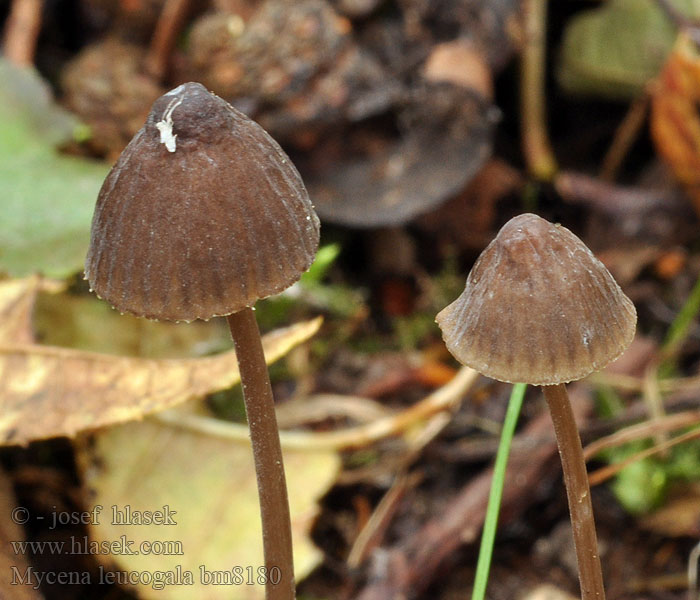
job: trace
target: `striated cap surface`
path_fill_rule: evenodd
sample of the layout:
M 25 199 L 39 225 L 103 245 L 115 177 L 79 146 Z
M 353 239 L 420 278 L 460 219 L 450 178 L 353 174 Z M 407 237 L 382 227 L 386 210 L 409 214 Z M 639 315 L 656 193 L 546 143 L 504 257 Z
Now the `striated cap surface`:
M 534 214 L 524 214 L 510 220 L 481 255 L 469 274 L 464 292 L 455 301 L 440 312 L 436 318 L 449 351 L 462 363 L 492 378 L 511 383 L 520 382 L 536 385 L 552 385 L 580 379 L 602 368 L 622 354 L 632 341 L 636 325 L 636 312 L 632 303 L 625 295 L 605 267 L 576 236 L 564 227 L 552 224 Z
M 90 245 L 85 266 L 86 278 L 96 293 L 122 312 L 164 320 L 191 320 L 229 314 L 253 305 L 258 299 L 277 293 L 294 283 L 312 263 L 319 241 L 319 222 L 297 169 L 276 142 L 258 125 L 198 83 L 185 83 L 156 100 L 143 128 L 133 138 L 108 175 L 99 194 L 92 224 Z

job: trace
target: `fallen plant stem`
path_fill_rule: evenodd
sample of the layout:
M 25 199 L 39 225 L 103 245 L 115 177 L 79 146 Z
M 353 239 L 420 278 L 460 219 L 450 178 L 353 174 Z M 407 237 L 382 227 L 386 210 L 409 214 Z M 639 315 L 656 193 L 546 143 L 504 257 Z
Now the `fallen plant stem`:
M 399 506 L 400 502 L 405 496 L 421 479 L 417 473 L 411 473 L 402 472 L 397 475 L 389 489 L 382 497 L 366 523 L 355 539 L 347 558 L 346 563 L 349 569 L 358 569 L 371 552 L 380 542 Z
M 658 431 L 670 432 L 700 424 L 700 410 L 690 410 L 667 415 L 657 421 L 651 421 L 647 420 L 630 425 L 618 424 L 624 427 L 608 435 L 601 437 L 590 443 L 584 449 L 584 457 L 587 462 L 604 450 L 617 447 L 624 444 L 651 437 Z M 452 459 L 464 462 L 489 460 L 495 456 L 498 444 L 498 440 L 490 438 L 472 440 L 465 444 L 463 448 L 455 452 Z M 538 444 L 550 443 L 554 438 L 553 434 L 548 433 L 536 438 L 532 437 L 527 439 L 516 438 L 513 442 L 511 450 L 517 452 L 526 452 L 534 446 Z M 588 430 L 589 434 L 595 433 L 599 428 L 594 427 L 592 431 Z
M 283 447 L 309 451 L 328 450 L 337 450 L 367 446 L 387 437 L 400 434 L 416 424 L 440 412 L 454 409 L 479 375 L 475 370 L 465 367 L 460 369 L 451 381 L 411 407 L 397 414 L 366 424 L 330 432 L 280 431 L 280 440 Z M 173 410 L 159 412 L 154 418 L 168 424 L 243 443 L 249 443 L 248 430 L 246 426 L 210 417 Z
M 644 387 L 644 379 L 637 377 L 619 374 L 596 373 L 590 376 L 597 383 L 606 385 L 623 391 L 634 392 L 642 392 Z M 665 393 L 670 393 L 682 391 L 691 391 L 700 388 L 700 376 L 695 376 L 676 378 L 671 378 L 658 380 L 658 387 L 660 392 Z
M 600 178 L 609 182 L 614 181 L 621 165 L 644 125 L 649 105 L 650 95 L 645 91 L 642 95 L 633 100 L 624 118 L 616 130 L 611 144 L 604 158 L 600 172 Z
M 306 396 L 299 396 L 292 400 L 287 401 L 277 407 L 277 414 L 278 424 L 281 429 L 290 429 L 294 427 L 306 425 L 311 422 L 323 421 L 327 419 L 348 419 L 362 423 L 369 422 L 392 415 L 393 411 L 371 398 L 339 394 L 330 394 L 325 393 Z
M 700 439 L 700 428 L 697 428 L 669 440 L 665 442 L 639 452 L 621 461 L 595 471 L 589 474 L 589 482 L 591 486 L 597 485 L 609 479 L 631 464 L 654 455 L 664 452 L 676 445 L 695 439 Z
M 659 432 L 670 432 L 678 429 L 700 424 L 700 409 L 667 415 L 655 421 L 648 421 L 627 427 L 605 437 L 598 439 L 584 447 L 584 459 L 590 460 L 602 451 L 621 446 L 621 445 L 650 437 Z
M 184 24 L 190 9 L 191 0 L 166 0 L 156 25 L 145 61 L 146 72 L 153 76 L 157 81 L 163 81 L 167 73 L 172 52 L 177 38 Z
M 525 38 L 525 44 L 522 54 L 520 89 L 521 99 L 521 132 L 524 156 L 530 172 L 537 180 L 551 181 L 558 169 L 547 132 L 547 123 L 545 101 L 545 68 L 547 5 L 546 0 L 526 0 L 523 7 Z
M 654 362 L 649 365 L 645 371 L 643 391 L 642 397 L 647 408 L 652 422 L 656 422 L 666 416 L 663 399 L 659 389 L 658 371 L 657 364 Z M 661 445 L 668 440 L 664 431 L 659 429 L 654 434 L 656 444 Z
M 409 468 L 425 447 L 429 443 L 441 432 L 451 419 L 446 413 L 439 413 L 431 418 L 426 426 L 411 443 L 409 450 L 402 457 L 397 469 L 397 474 L 390 488 L 384 495 L 367 522 L 356 538 L 346 560 L 347 564 L 351 569 L 358 568 L 371 552 L 380 542 L 392 518 L 399 506 L 400 501 L 410 489 L 414 487 L 422 478 L 421 473 L 410 473 Z

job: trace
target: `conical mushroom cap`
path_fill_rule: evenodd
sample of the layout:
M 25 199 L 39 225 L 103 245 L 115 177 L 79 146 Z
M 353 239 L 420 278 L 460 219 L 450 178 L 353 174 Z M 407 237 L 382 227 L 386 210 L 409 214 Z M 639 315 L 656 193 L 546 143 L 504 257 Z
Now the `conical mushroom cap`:
M 552 224 L 535 215 L 524 214 L 509 221 L 477 260 L 467 279 L 466 287 L 460 297 L 438 314 L 436 318 L 449 351 L 462 363 L 492 378 L 511 383 L 520 382 L 536 385 L 552 385 L 580 379 L 602 368 L 623 353 L 633 339 L 636 323 L 636 310 L 606 268 L 574 234 L 564 227 Z
M 155 102 L 145 124 L 128 145 L 105 180 L 97 200 L 85 270 L 86 277 L 96 293 L 122 312 L 165 320 L 191 320 L 229 314 L 253 305 L 258 299 L 277 293 L 294 283 L 312 263 L 319 242 L 319 222 L 297 170 L 278 144 L 257 124 L 197 83 L 187 83 L 165 94 Z

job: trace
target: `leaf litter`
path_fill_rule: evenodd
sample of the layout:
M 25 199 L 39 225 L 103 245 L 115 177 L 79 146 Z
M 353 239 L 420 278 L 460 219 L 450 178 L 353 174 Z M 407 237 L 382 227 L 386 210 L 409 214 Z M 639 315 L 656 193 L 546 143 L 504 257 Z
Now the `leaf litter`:
M 19 318 L 25 323 L 22 331 L 5 330 L 8 339 L 0 339 L 0 397 L 2 401 L 2 417 L 0 421 L 0 440 L 6 444 L 25 444 L 31 441 L 64 435 L 73 436 L 82 431 L 142 418 L 147 415 L 231 386 L 240 380 L 233 350 L 209 357 L 181 359 L 151 359 L 117 356 L 26 342 L 28 298 L 37 292 L 30 279 L 23 284 L 11 280 L 0 285 L 0 315 L 7 324 Z M 318 318 L 265 335 L 263 342 L 267 358 L 272 361 L 282 356 L 295 345 L 311 337 L 320 327 L 322 319 Z M 15 342 L 10 336 L 25 337 L 25 342 Z
M 242 575 L 253 584 L 237 586 L 240 599 L 264 598 L 264 587 L 255 582 L 260 575 L 256 565 L 263 565 L 255 470 L 249 446 L 150 420 L 116 426 L 228 387 L 240 381 L 234 352 L 230 351 L 204 358 L 156 359 L 122 357 L 33 343 L 31 314 L 41 278 L 0 281 L 0 395 L 3 405 L 0 433 L 6 443 L 22 443 L 62 435 L 71 436 L 101 427 L 93 436 L 76 439 L 78 464 L 81 468 L 86 501 L 108 507 L 126 507 L 135 511 L 152 511 L 167 505 L 177 516 L 177 525 L 167 528 L 153 524 L 141 527 L 123 523 L 112 517 L 92 523 L 88 537 L 83 540 L 86 552 L 89 544 L 129 539 L 137 548 L 145 542 L 161 542 L 176 550 L 172 556 L 143 552 L 134 556 L 100 555 L 115 581 L 121 576 L 133 583 L 141 572 L 150 579 L 148 584 L 137 583 L 139 598 L 231 598 L 230 586 L 216 588 L 206 585 L 208 574 L 229 571 L 232 565 L 243 565 Z M 287 451 L 285 455 L 289 484 L 298 574 L 304 575 L 322 559 L 322 553 L 307 537 L 318 508 L 316 502 L 334 481 L 341 463 L 335 450 L 314 453 Z M 267 360 L 272 362 L 319 331 L 321 317 L 269 333 L 262 339 Z M 171 571 L 195 573 L 196 586 L 168 586 L 164 592 L 151 580 Z M 20 573 L 25 573 L 26 565 L 20 564 Z

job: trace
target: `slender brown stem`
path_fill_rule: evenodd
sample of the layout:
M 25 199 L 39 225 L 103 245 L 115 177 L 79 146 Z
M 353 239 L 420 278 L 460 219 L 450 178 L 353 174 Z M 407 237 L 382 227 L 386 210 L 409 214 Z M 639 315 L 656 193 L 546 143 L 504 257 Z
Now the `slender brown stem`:
M 549 407 L 558 444 L 567 494 L 578 566 L 582 600 L 605 600 L 605 595 L 588 479 L 580 438 L 566 389 L 564 384 L 543 387 L 544 395 Z
M 282 455 L 271 387 L 257 323 L 252 308 L 247 308 L 227 317 L 238 360 L 256 471 L 262 522 L 264 555 L 268 578 L 266 593 L 266 600 L 289 600 L 295 597 L 290 513 Z M 277 574 L 281 576 L 277 583 Z
M 547 5 L 546 0 L 526 0 L 523 6 L 525 31 L 525 46 L 522 53 L 520 90 L 521 94 L 521 120 L 522 140 L 524 156 L 531 174 L 540 180 L 551 181 L 556 173 L 557 165 L 547 132 L 547 121 L 545 103 L 545 66 Z

